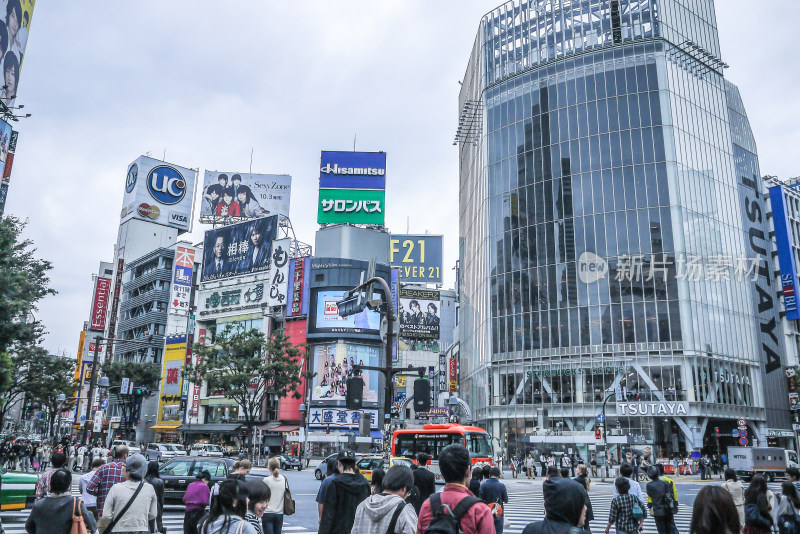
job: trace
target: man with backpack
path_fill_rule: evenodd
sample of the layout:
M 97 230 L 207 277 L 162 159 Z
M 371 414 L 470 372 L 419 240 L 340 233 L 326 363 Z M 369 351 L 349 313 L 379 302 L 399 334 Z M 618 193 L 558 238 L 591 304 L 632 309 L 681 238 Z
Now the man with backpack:
M 417 526 L 417 515 L 413 507 L 405 502 L 414 484 L 414 479 L 410 468 L 399 465 L 394 465 L 387 471 L 382 484 L 382 492 L 371 496 L 358 505 L 351 534 L 415 534 Z
M 651 511 L 655 521 L 658 534 L 671 534 L 675 531 L 674 514 L 677 510 L 677 502 L 674 497 L 674 489 L 672 483 L 661 479 L 661 472 L 657 466 L 651 466 L 648 471 L 647 475 L 652 480 L 646 485 L 646 490 L 648 497 L 648 506 Z
M 352 529 L 358 505 L 370 495 L 370 484 L 363 475 L 355 472 L 356 462 L 354 451 L 344 450 L 338 454 L 338 468 L 340 473 L 331 483 L 326 492 L 318 534 L 350 534 Z
M 481 500 L 473 495 L 466 487 L 471 477 L 472 463 L 468 450 L 462 445 L 453 444 L 444 448 L 439 455 L 439 466 L 446 484 L 442 492 L 434 494 L 422 505 L 416 534 L 456 534 L 460 531 L 464 534 L 481 534 L 494 532 L 494 519 L 490 510 Z
M 479 496 L 489 507 L 494 518 L 495 534 L 503 534 L 504 521 L 503 504 L 508 503 L 508 495 L 505 485 L 499 481 L 500 471 L 498 467 L 492 467 L 489 471 L 489 476 L 480 487 Z

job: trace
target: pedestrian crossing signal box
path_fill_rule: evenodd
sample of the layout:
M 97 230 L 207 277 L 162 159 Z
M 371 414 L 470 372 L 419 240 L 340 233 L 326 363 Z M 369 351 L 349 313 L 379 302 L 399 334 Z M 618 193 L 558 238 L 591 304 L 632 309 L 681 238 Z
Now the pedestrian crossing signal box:
M 602 440 L 602 430 L 599 428 L 595 430 L 595 436 L 596 440 Z

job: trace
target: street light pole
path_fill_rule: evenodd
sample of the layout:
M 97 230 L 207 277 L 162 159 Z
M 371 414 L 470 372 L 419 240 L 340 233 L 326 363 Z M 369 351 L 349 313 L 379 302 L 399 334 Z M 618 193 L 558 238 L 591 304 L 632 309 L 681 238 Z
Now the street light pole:
M 602 405 L 602 411 L 601 411 L 603 418 L 602 435 L 603 449 L 605 469 L 604 474 L 601 481 L 605 482 L 606 477 L 609 476 L 609 462 L 607 436 L 607 430 L 606 407 L 608 400 L 616 396 L 616 393 L 608 393 L 604 399 Z
M 84 423 L 84 428 L 81 443 L 82 445 L 86 445 L 88 430 L 88 426 L 90 423 L 90 419 L 91 407 L 93 402 L 95 389 L 97 380 L 97 369 L 98 363 L 100 342 L 102 338 L 99 336 L 95 336 L 95 345 L 93 353 L 92 373 L 91 376 L 86 409 L 86 417 Z

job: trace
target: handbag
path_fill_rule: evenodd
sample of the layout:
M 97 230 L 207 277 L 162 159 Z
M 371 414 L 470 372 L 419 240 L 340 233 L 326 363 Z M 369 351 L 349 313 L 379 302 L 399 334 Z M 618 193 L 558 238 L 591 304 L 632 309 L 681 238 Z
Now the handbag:
M 631 511 L 632 518 L 637 521 L 643 520 L 644 516 L 644 512 L 643 508 L 640 503 L 637 497 L 632 506 Z
M 291 491 L 289 487 L 288 481 L 285 477 L 285 484 L 284 503 L 283 507 L 284 515 L 290 516 L 295 513 L 295 502 L 291 494 Z
M 73 499 L 73 503 L 72 522 L 71 527 L 70 534 L 88 534 L 87 528 L 85 524 L 80 505 L 80 499 L 76 497 Z
M 763 516 L 760 509 L 757 504 L 745 504 L 745 526 L 750 526 L 765 529 L 771 529 L 771 522 Z
M 137 488 L 132 496 L 120 512 L 108 525 L 102 534 L 110 534 L 115 526 L 128 510 L 133 503 L 143 487 L 145 482 L 143 480 Z

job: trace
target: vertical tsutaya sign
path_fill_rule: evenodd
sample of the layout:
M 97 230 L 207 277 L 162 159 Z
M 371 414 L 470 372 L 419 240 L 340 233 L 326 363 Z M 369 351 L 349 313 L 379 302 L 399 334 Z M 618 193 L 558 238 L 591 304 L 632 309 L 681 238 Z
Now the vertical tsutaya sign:
M 180 311 L 188 314 L 190 300 L 195 252 L 194 249 L 179 246 L 176 251 L 175 264 L 173 279 L 171 290 L 171 297 L 170 306 L 172 311 Z
M 270 272 L 268 297 L 266 302 L 269 307 L 278 306 L 287 304 L 287 296 L 289 281 L 289 258 L 291 243 L 291 239 L 287 238 L 273 241 L 272 264 Z
M 111 284 L 111 279 L 102 277 L 97 277 L 95 287 L 90 326 L 90 330 L 96 330 L 103 331 L 106 323 L 106 315 L 108 310 Z
M 443 284 L 442 275 L 443 253 L 443 235 L 429 235 L 393 234 L 390 239 L 390 264 L 399 269 L 400 281 Z
M 780 267 L 781 285 L 786 316 L 790 320 L 800 319 L 800 310 L 798 310 L 797 291 L 798 286 L 797 267 L 795 263 L 789 219 L 785 204 L 786 203 L 784 186 L 776 186 L 769 189 L 773 216 L 773 222 Z
M 347 152 L 323 151 L 321 155 L 319 200 L 318 209 L 318 220 L 319 224 L 334 223 L 341 223 L 375 225 L 383 226 L 385 219 L 385 192 L 386 154 L 382 152 Z

